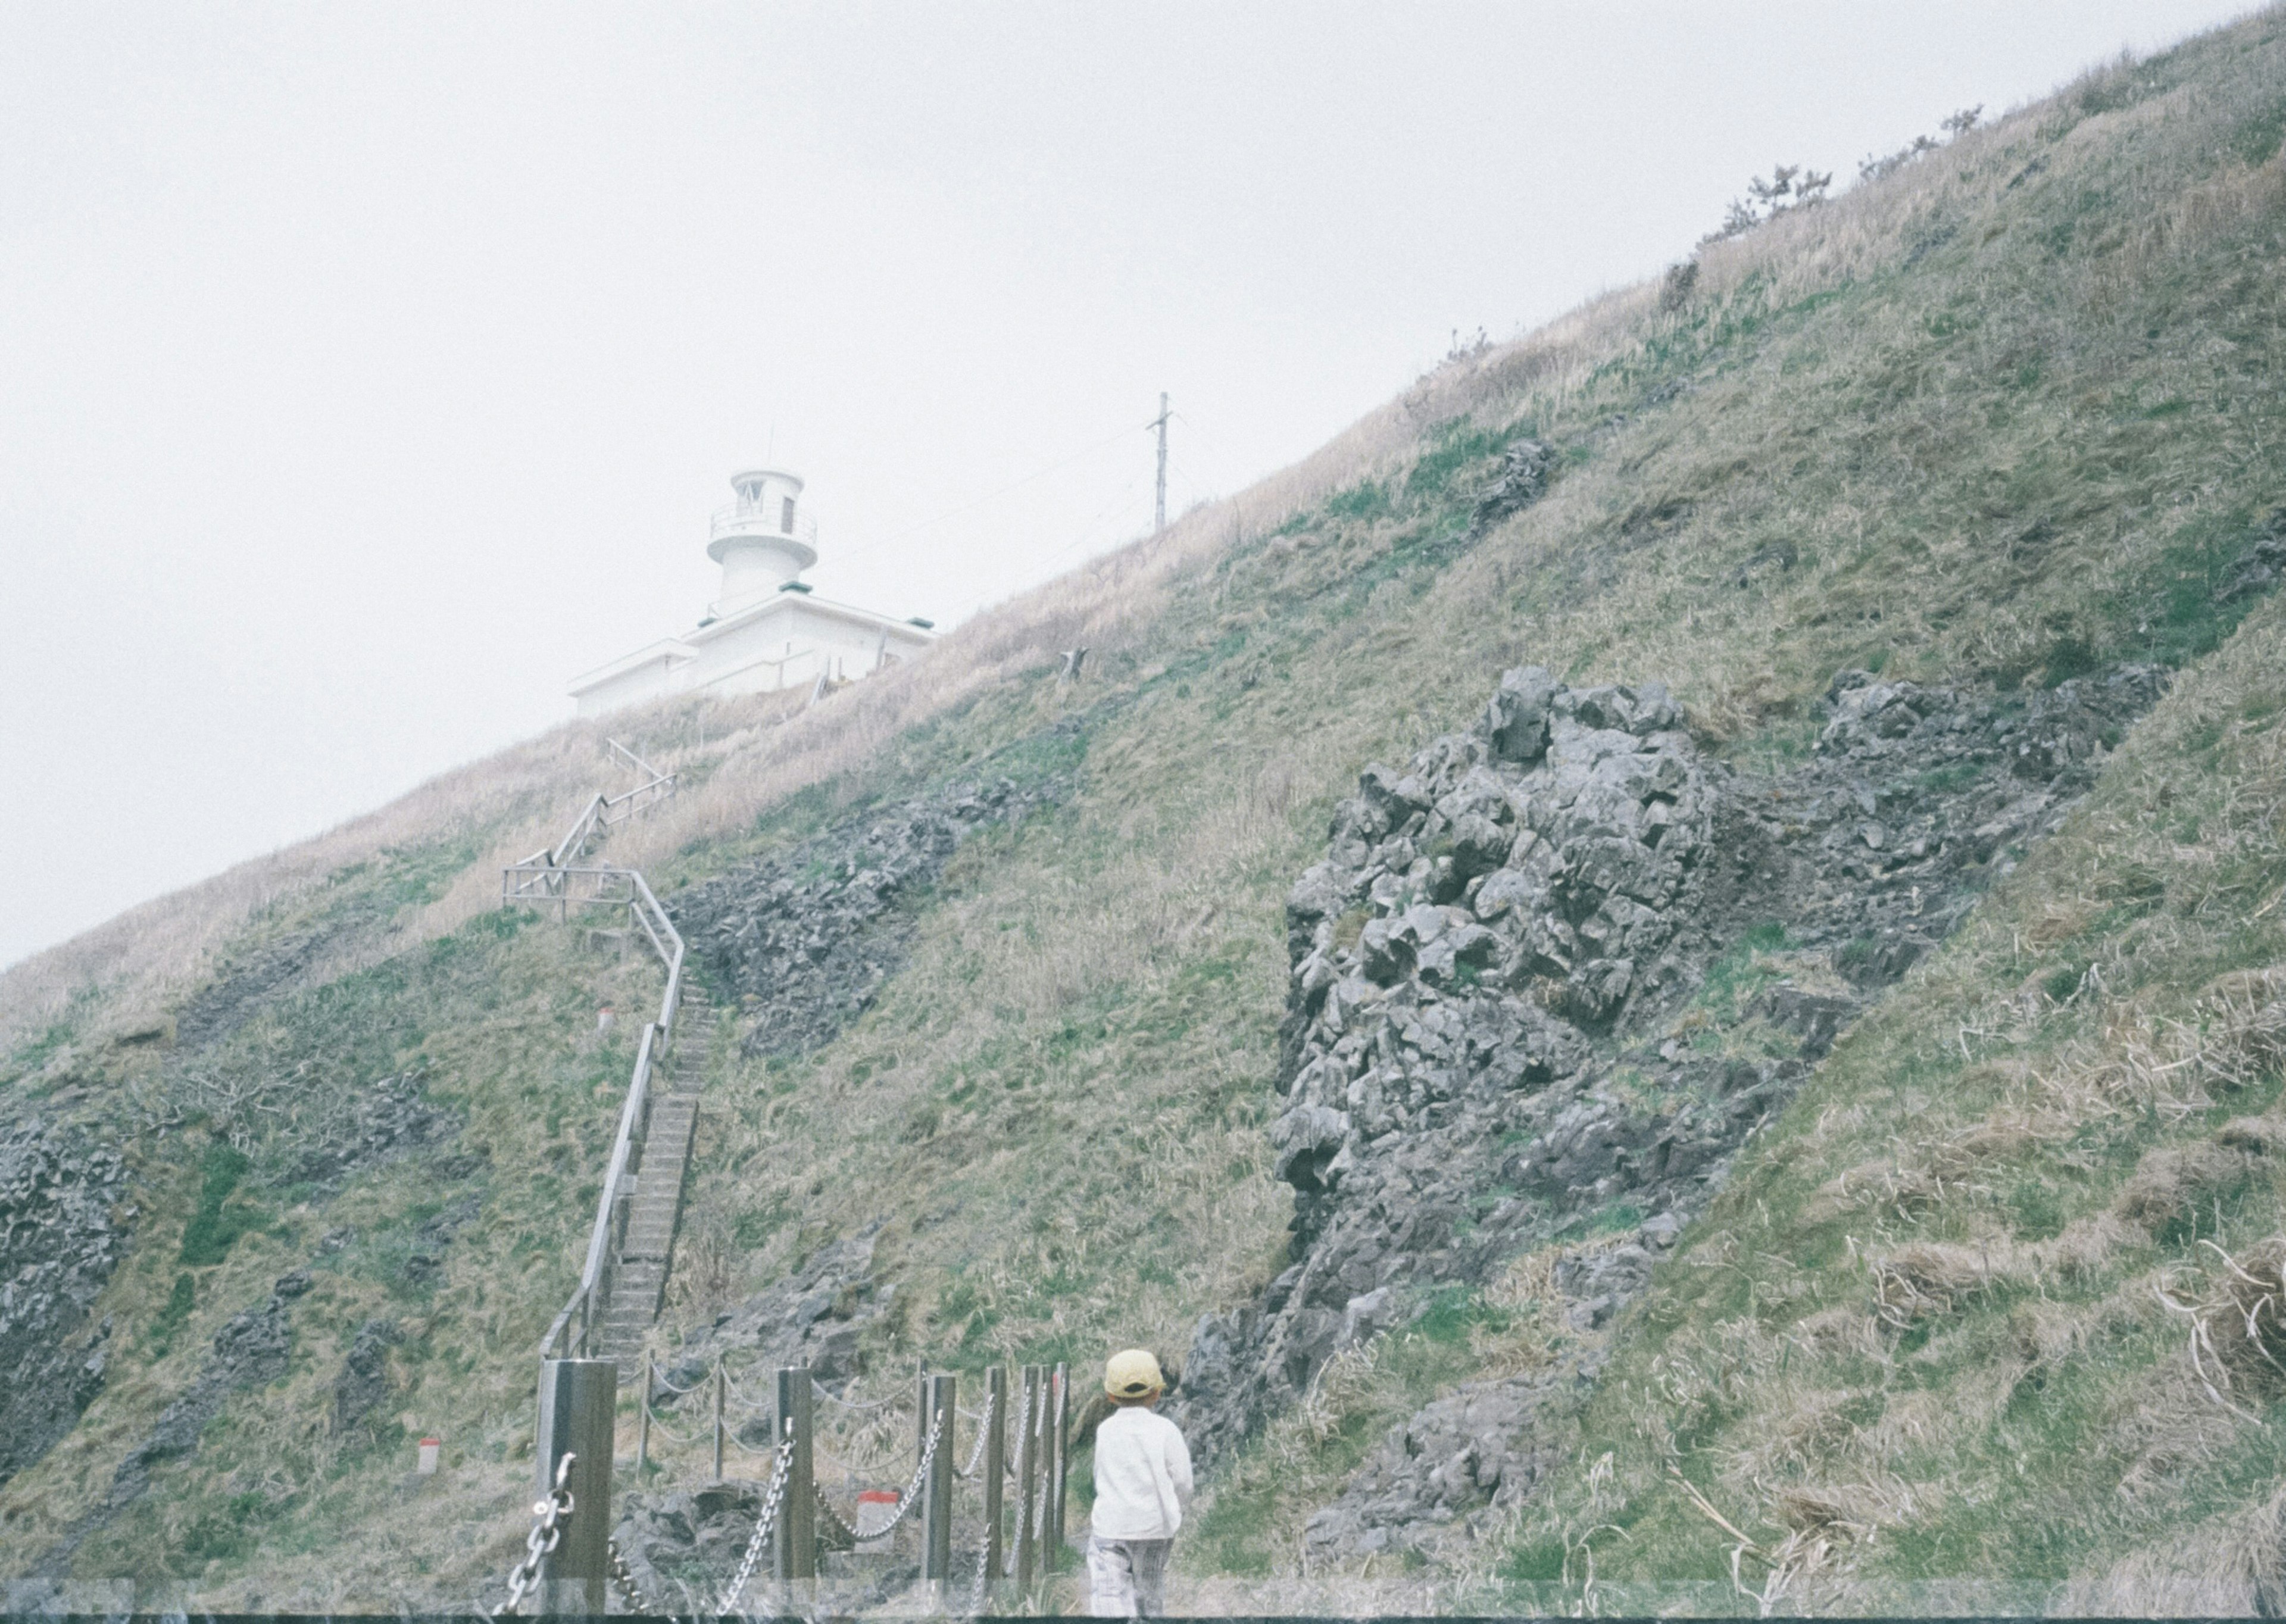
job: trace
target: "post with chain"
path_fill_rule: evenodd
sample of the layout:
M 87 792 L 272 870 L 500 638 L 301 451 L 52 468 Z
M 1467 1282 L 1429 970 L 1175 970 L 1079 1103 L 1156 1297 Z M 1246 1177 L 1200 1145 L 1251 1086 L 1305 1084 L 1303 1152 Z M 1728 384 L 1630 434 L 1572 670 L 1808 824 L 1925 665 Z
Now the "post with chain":
M 716 1365 L 713 1400 L 713 1482 L 723 1482 L 725 1442 L 725 1408 L 727 1381 L 726 1366 L 719 1360 Z
M 650 1418 L 650 1404 L 654 1387 L 653 1355 L 647 1350 L 643 1355 L 639 1395 L 635 1477 L 637 1487 L 642 1487 L 648 1463 L 648 1439 Z
M 538 1481 L 543 1496 L 553 1487 L 563 1456 L 574 1456 L 564 1485 L 572 1495 L 572 1510 L 555 1548 L 542 1557 L 540 1573 L 540 1601 L 542 1612 L 598 1615 L 606 1612 L 611 1522 L 611 1486 L 615 1428 L 618 1366 L 610 1360 L 549 1360 L 541 1362 L 539 1398 Z
M 923 1487 L 922 1518 L 923 1549 L 922 1579 L 941 1596 L 952 1579 L 951 1525 L 955 1467 L 956 1377 L 939 1374 L 929 1378 L 929 1395 L 926 1416 L 934 1439 L 934 1451 Z
M 1060 1361 L 1054 1366 L 1050 1385 L 1048 1455 L 1045 1550 L 1043 1555 L 1044 1565 L 1051 1573 L 1060 1567 L 1065 1549 L 1069 1395 L 1068 1365 Z
M 1005 1540 L 1003 1525 L 1004 1485 L 1006 1469 L 1007 1372 L 1005 1365 L 997 1363 L 987 1373 L 986 1431 L 983 1458 L 982 1508 L 984 1519 L 983 1557 L 984 1596 L 990 1596 L 1005 1573 Z
M 787 1454 L 788 1465 L 776 1536 L 775 1575 L 783 1584 L 814 1580 L 816 1574 L 816 1494 L 813 1453 L 813 1387 L 810 1369 L 805 1367 L 779 1368 L 776 1374 L 776 1445 Z
M 1017 1442 L 1018 1522 L 1016 1533 L 1015 1578 L 1018 1597 L 1029 1596 L 1039 1557 L 1034 1517 L 1039 1503 L 1038 1479 L 1043 1368 L 1036 1364 L 1021 1367 Z

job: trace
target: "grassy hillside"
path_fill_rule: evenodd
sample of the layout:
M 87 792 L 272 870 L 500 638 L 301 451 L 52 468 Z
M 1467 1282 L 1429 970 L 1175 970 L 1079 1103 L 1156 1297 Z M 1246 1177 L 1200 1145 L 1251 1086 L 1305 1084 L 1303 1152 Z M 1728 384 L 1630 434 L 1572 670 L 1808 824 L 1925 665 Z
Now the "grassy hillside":
M 1360 770 L 1473 714 L 1504 666 L 1530 660 L 1576 682 L 1665 680 L 1704 742 L 1749 761 L 1802 753 L 1835 669 L 2011 690 L 2143 658 L 2182 668 L 2177 690 L 2117 753 L 2092 802 L 1834 1054 L 1625 1323 L 1580 1459 L 1487 1559 L 1521 1581 L 1575 1577 L 1583 1538 L 1604 1575 L 1730 1583 L 1731 1546 L 1674 1474 L 1749 1536 L 1741 1576 L 1808 1598 L 1856 1576 L 2081 1577 L 2100 1589 L 2126 1543 L 2162 1552 L 2182 1533 L 2250 1549 L 2269 1431 L 2211 1402 L 2183 1360 L 2187 1320 L 2157 1302 L 2219 1303 L 2276 1226 L 2266 1126 L 2276 1057 L 2240 1029 L 2256 983 L 2217 979 L 2274 963 L 2277 610 L 2231 581 L 2282 502 L 2286 20 L 2270 13 L 2147 63 L 2121 64 L 1834 201 L 1707 249 L 1686 296 L 1630 288 L 1520 343 L 1445 367 L 1301 468 L 961 630 L 924 662 L 799 713 L 774 699 L 661 708 L 623 730 L 692 787 L 613 850 L 668 893 L 881 806 L 975 774 L 1058 770 L 1077 784 L 1057 808 L 970 841 L 914 911 L 910 959 L 846 1033 L 810 1054 L 716 1059 L 664 1337 L 713 1320 L 835 1238 L 881 1220 L 874 1273 L 899 1289 L 868 1350 L 877 1365 L 1090 1356 L 1130 1339 L 1180 1351 L 1197 1316 L 1256 1292 L 1281 1265 L 1289 1207 L 1265 1139 L 1287 970 L 1281 901 Z M 104 1292 L 113 1374 L 73 1435 L 0 1489 L 0 1571 L 29 1573 L 104 1502 L 115 1469 L 192 1382 L 216 1331 L 302 1269 L 285 1376 L 230 1396 L 195 1452 L 152 1462 L 150 1492 L 83 1533 L 70 1571 L 174 1578 L 247 1605 L 320 1604 L 378 1590 L 461 1602 L 506 1569 L 527 1496 L 532 1345 L 569 1287 L 627 1056 L 593 1035 L 595 1005 L 646 1001 L 649 972 L 583 949 L 574 931 L 486 912 L 498 862 L 543 843 L 604 776 L 597 728 L 582 724 L 428 787 L 398 809 L 126 919 L 0 980 L 7 1115 L 81 1120 L 128 1147 L 140 1179 L 130 1254 Z M 1559 1353 L 1522 1275 L 1355 1363 L 1238 1463 L 1189 1560 L 1256 1573 L 1290 1569 L 1300 1521 L 1387 1424 L 1445 1384 Z M 1528 434 L 1559 453 L 1549 494 L 1513 516 L 1475 522 L 1504 447 Z M 386 1400 L 340 1422 L 346 1351 L 370 1323 L 389 1325 Z M 345 1129 L 382 1079 L 412 1076 L 434 1126 Z M 406 1439 L 443 1433 L 447 1470 L 414 1486 Z M 1089 643 L 1090 680 L 1059 688 L 1053 650 Z M 2243 1356 L 2230 1402 L 2258 1413 L 2270 1391 Z

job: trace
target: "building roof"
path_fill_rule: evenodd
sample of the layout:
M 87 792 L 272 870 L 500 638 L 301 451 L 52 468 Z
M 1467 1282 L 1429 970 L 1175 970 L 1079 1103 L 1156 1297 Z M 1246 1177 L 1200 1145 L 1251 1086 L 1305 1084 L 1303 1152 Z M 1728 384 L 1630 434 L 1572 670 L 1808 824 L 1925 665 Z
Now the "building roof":
M 576 696 L 604 685 L 634 670 L 658 660 L 673 665 L 696 658 L 698 651 L 682 640 L 666 637 L 574 678 L 568 690 Z
M 778 609 L 798 605 L 827 618 L 874 629 L 883 629 L 923 643 L 934 641 L 935 632 L 914 625 L 909 620 L 819 596 L 811 592 L 789 590 L 782 587 L 778 592 L 705 623 L 682 635 L 682 643 L 695 644 L 713 641 L 762 619 Z

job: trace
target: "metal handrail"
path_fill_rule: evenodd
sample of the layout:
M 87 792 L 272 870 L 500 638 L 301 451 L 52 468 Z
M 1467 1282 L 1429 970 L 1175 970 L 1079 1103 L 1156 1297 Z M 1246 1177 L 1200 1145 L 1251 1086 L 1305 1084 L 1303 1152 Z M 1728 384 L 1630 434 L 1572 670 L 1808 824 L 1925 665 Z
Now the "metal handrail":
M 634 789 L 614 798 L 598 794 L 590 800 L 561 842 L 503 870 L 502 905 L 523 901 L 627 908 L 665 966 L 666 981 L 658 1016 L 643 1030 L 603 1184 L 579 1284 L 540 1341 L 541 1357 L 577 1357 L 586 1349 L 601 1304 L 608 1296 L 613 1234 L 630 1163 L 643 1136 L 650 1079 L 673 1034 L 682 989 L 686 943 L 640 871 L 612 864 L 579 864 L 578 859 L 598 828 L 612 824 L 674 793 L 675 775 L 659 773 L 626 746 L 607 739 L 611 749 L 649 776 Z M 574 887 L 591 887 L 586 895 L 574 895 Z
M 710 516 L 710 539 L 718 540 L 729 535 L 749 535 L 760 540 L 793 540 L 816 548 L 816 527 L 814 516 L 798 508 L 791 530 L 764 510 L 734 504 L 717 510 Z

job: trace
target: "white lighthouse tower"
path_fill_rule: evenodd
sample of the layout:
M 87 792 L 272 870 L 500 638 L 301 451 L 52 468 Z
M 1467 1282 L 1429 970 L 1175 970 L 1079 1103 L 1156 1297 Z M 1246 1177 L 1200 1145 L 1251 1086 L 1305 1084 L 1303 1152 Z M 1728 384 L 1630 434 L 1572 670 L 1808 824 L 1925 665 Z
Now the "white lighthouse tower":
M 759 469 L 735 473 L 731 482 L 738 500 L 713 516 L 708 554 L 722 566 L 721 595 L 712 610 L 717 617 L 758 594 L 774 594 L 817 562 L 815 523 L 800 507 L 803 479 L 784 470 Z
M 806 686 L 816 689 L 863 677 L 917 654 L 934 640 L 932 622 L 919 618 L 903 619 L 819 597 L 800 577 L 818 562 L 816 524 L 802 507 L 803 479 L 784 469 L 755 468 L 731 476 L 737 501 L 712 515 L 707 553 L 722 568 L 719 595 L 698 626 L 575 678 L 570 690 L 583 717 L 671 695 L 704 690 L 738 694 Z

